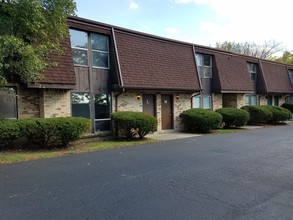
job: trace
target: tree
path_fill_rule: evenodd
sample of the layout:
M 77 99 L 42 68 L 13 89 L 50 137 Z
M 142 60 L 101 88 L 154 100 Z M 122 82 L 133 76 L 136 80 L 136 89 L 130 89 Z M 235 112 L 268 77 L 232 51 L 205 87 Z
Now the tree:
M 69 15 L 74 15 L 76 8 L 75 0 L 2 0 L 0 3 L 0 85 L 4 84 L 8 81 L 27 83 L 36 82 L 42 78 L 42 70 L 48 66 L 57 65 L 46 59 L 50 53 L 58 55 L 62 54 L 62 50 L 60 46 L 60 42 L 68 37 L 68 28 L 66 20 Z
M 226 41 L 222 43 L 216 43 L 216 48 L 233 52 L 243 54 L 260 58 L 265 59 L 267 59 L 271 57 L 278 52 L 284 50 L 282 43 L 274 41 L 275 40 L 271 40 L 269 41 L 262 43 L 264 44 L 259 44 L 252 42 L 242 42 L 238 43 L 234 42 L 230 42 Z
M 271 60 L 284 63 L 289 64 L 293 64 L 293 53 L 292 53 L 289 51 L 284 51 L 282 56 L 275 56 L 270 58 Z

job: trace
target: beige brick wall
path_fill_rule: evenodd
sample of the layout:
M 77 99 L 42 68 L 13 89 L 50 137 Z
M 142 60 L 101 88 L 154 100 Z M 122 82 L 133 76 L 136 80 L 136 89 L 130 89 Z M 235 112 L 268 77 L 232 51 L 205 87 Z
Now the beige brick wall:
M 142 112 L 143 110 L 143 102 L 142 100 L 143 94 L 142 94 L 138 92 L 127 92 L 122 94 L 116 93 L 112 93 L 112 106 L 113 112 L 116 112 L 116 108 L 118 108 L 118 111 L 129 111 Z M 179 94 L 179 98 L 177 99 L 176 100 L 176 95 L 174 94 L 173 106 L 174 114 L 173 122 L 175 130 L 176 129 L 181 129 L 182 127 L 179 117 L 180 113 L 183 111 L 191 108 L 191 95 L 193 94 Z M 158 132 L 162 130 L 161 99 L 161 94 L 156 94 L 156 115 L 158 123 L 157 128 Z M 141 98 L 137 100 L 137 94 L 140 94 Z M 116 100 L 116 95 L 119 94 L 118 99 Z M 116 102 L 118 100 L 117 105 Z
M 259 105 L 267 105 L 267 101 L 266 96 L 259 96 Z
M 113 112 L 120 111 L 128 111 L 141 112 L 143 111 L 142 106 L 142 95 L 138 92 L 125 92 L 127 93 L 123 93 L 118 96 L 118 101 L 117 105 L 118 109 L 116 109 L 116 100 L 115 96 L 120 93 L 112 93 L 112 106 Z M 140 99 L 137 99 L 137 95 L 139 94 L 140 95 Z
M 212 99 L 213 105 L 212 103 L 213 109 L 214 110 L 224 107 L 223 106 L 222 98 L 222 94 L 212 94 Z
M 223 98 L 223 107 L 242 108 L 240 107 L 245 106 L 245 95 L 243 94 L 222 94 Z
M 279 106 L 281 106 L 284 102 L 285 104 L 285 96 L 281 96 L 279 100 Z
M 38 89 L 26 89 L 18 87 L 17 88 L 17 96 L 18 114 L 18 118 L 39 118 L 40 116 L 40 112 L 39 103 L 40 99 L 39 98 L 40 90 Z
M 183 126 L 179 117 L 180 113 L 181 113 L 186 110 L 191 109 L 191 98 L 192 94 L 179 94 L 177 99 L 175 94 L 174 97 L 174 129 L 178 130 L 182 130 L 183 128 Z
M 46 118 L 59 117 L 63 117 L 70 116 L 71 114 L 71 109 L 70 92 L 69 90 L 47 89 L 43 89 L 42 91 L 41 89 L 40 104 L 40 116 Z

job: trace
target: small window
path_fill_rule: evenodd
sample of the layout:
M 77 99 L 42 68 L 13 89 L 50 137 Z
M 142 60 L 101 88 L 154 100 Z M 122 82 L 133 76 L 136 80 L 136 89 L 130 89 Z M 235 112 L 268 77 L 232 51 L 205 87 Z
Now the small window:
M 255 95 L 246 95 L 245 98 L 245 105 L 249 106 L 252 105 L 257 105 L 257 96 Z
M 12 87 L 0 87 L 0 119 L 16 119 L 17 117 L 17 109 L 16 92 L 16 88 Z
M 274 96 L 274 106 L 279 106 L 279 96 Z
M 271 107 L 272 103 L 272 96 L 267 96 L 267 105 L 270 105 Z
M 82 93 L 72 92 L 71 96 L 72 110 L 72 116 L 77 117 L 81 117 L 90 118 L 90 97 L 89 93 Z
M 193 108 L 201 108 L 201 96 L 195 96 L 193 99 Z
M 99 67 L 108 68 L 109 64 L 108 66 L 109 61 L 108 58 L 108 53 L 100 52 L 93 51 L 92 53 L 93 59 L 93 66 L 95 67 Z
M 256 81 L 257 68 L 257 64 L 253 63 L 247 63 L 248 71 L 250 75 L 250 77 L 252 81 Z
M 211 96 L 205 95 L 200 96 L 202 95 L 198 96 L 195 96 L 193 99 L 193 108 L 199 108 L 208 109 L 212 109 L 212 101 Z
M 203 99 L 203 108 L 206 109 L 211 109 L 211 96 L 204 96 Z
M 293 105 L 293 96 L 288 96 L 285 98 L 285 102 L 288 103 L 292 103 Z
M 212 78 L 212 57 L 209 55 L 196 53 L 196 59 L 197 69 L 199 74 L 201 78 Z

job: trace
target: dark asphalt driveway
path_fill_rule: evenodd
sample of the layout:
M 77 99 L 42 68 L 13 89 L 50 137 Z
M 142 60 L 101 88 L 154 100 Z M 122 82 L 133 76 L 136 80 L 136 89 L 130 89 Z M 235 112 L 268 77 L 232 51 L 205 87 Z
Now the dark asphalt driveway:
M 190 138 L 127 148 L 115 149 L 51 159 L 7 165 L 0 165 L 0 219 L 130 219 L 270 219 L 293 219 L 293 126 L 282 126 L 221 135 L 214 135 Z

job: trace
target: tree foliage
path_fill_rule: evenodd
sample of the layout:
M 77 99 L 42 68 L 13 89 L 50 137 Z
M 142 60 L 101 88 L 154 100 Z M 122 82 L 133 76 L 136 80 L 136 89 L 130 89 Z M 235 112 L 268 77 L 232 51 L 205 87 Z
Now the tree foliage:
M 68 37 L 68 27 L 66 23 L 67 16 L 75 14 L 76 6 L 74 0 L 2 0 L 0 3 L 0 84 L 10 81 L 17 81 L 25 83 L 35 82 L 42 78 L 42 70 L 47 66 L 54 65 L 47 58 L 49 54 L 53 53 L 57 55 L 62 53 L 59 42 Z
M 253 42 L 238 42 L 240 43 L 227 41 L 220 43 L 216 43 L 216 48 L 233 52 L 243 54 L 260 58 L 265 59 L 267 59 L 271 57 L 278 52 L 284 50 L 282 43 L 274 41 L 275 40 L 269 40 L 271 41 L 266 41 L 262 44 L 258 44 Z
M 282 55 L 283 56 L 274 56 L 270 58 L 271 60 L 284 63 L 289 64 L 293 64 L 293 53 L 292 53 L 289 51 L 284 51 Z

